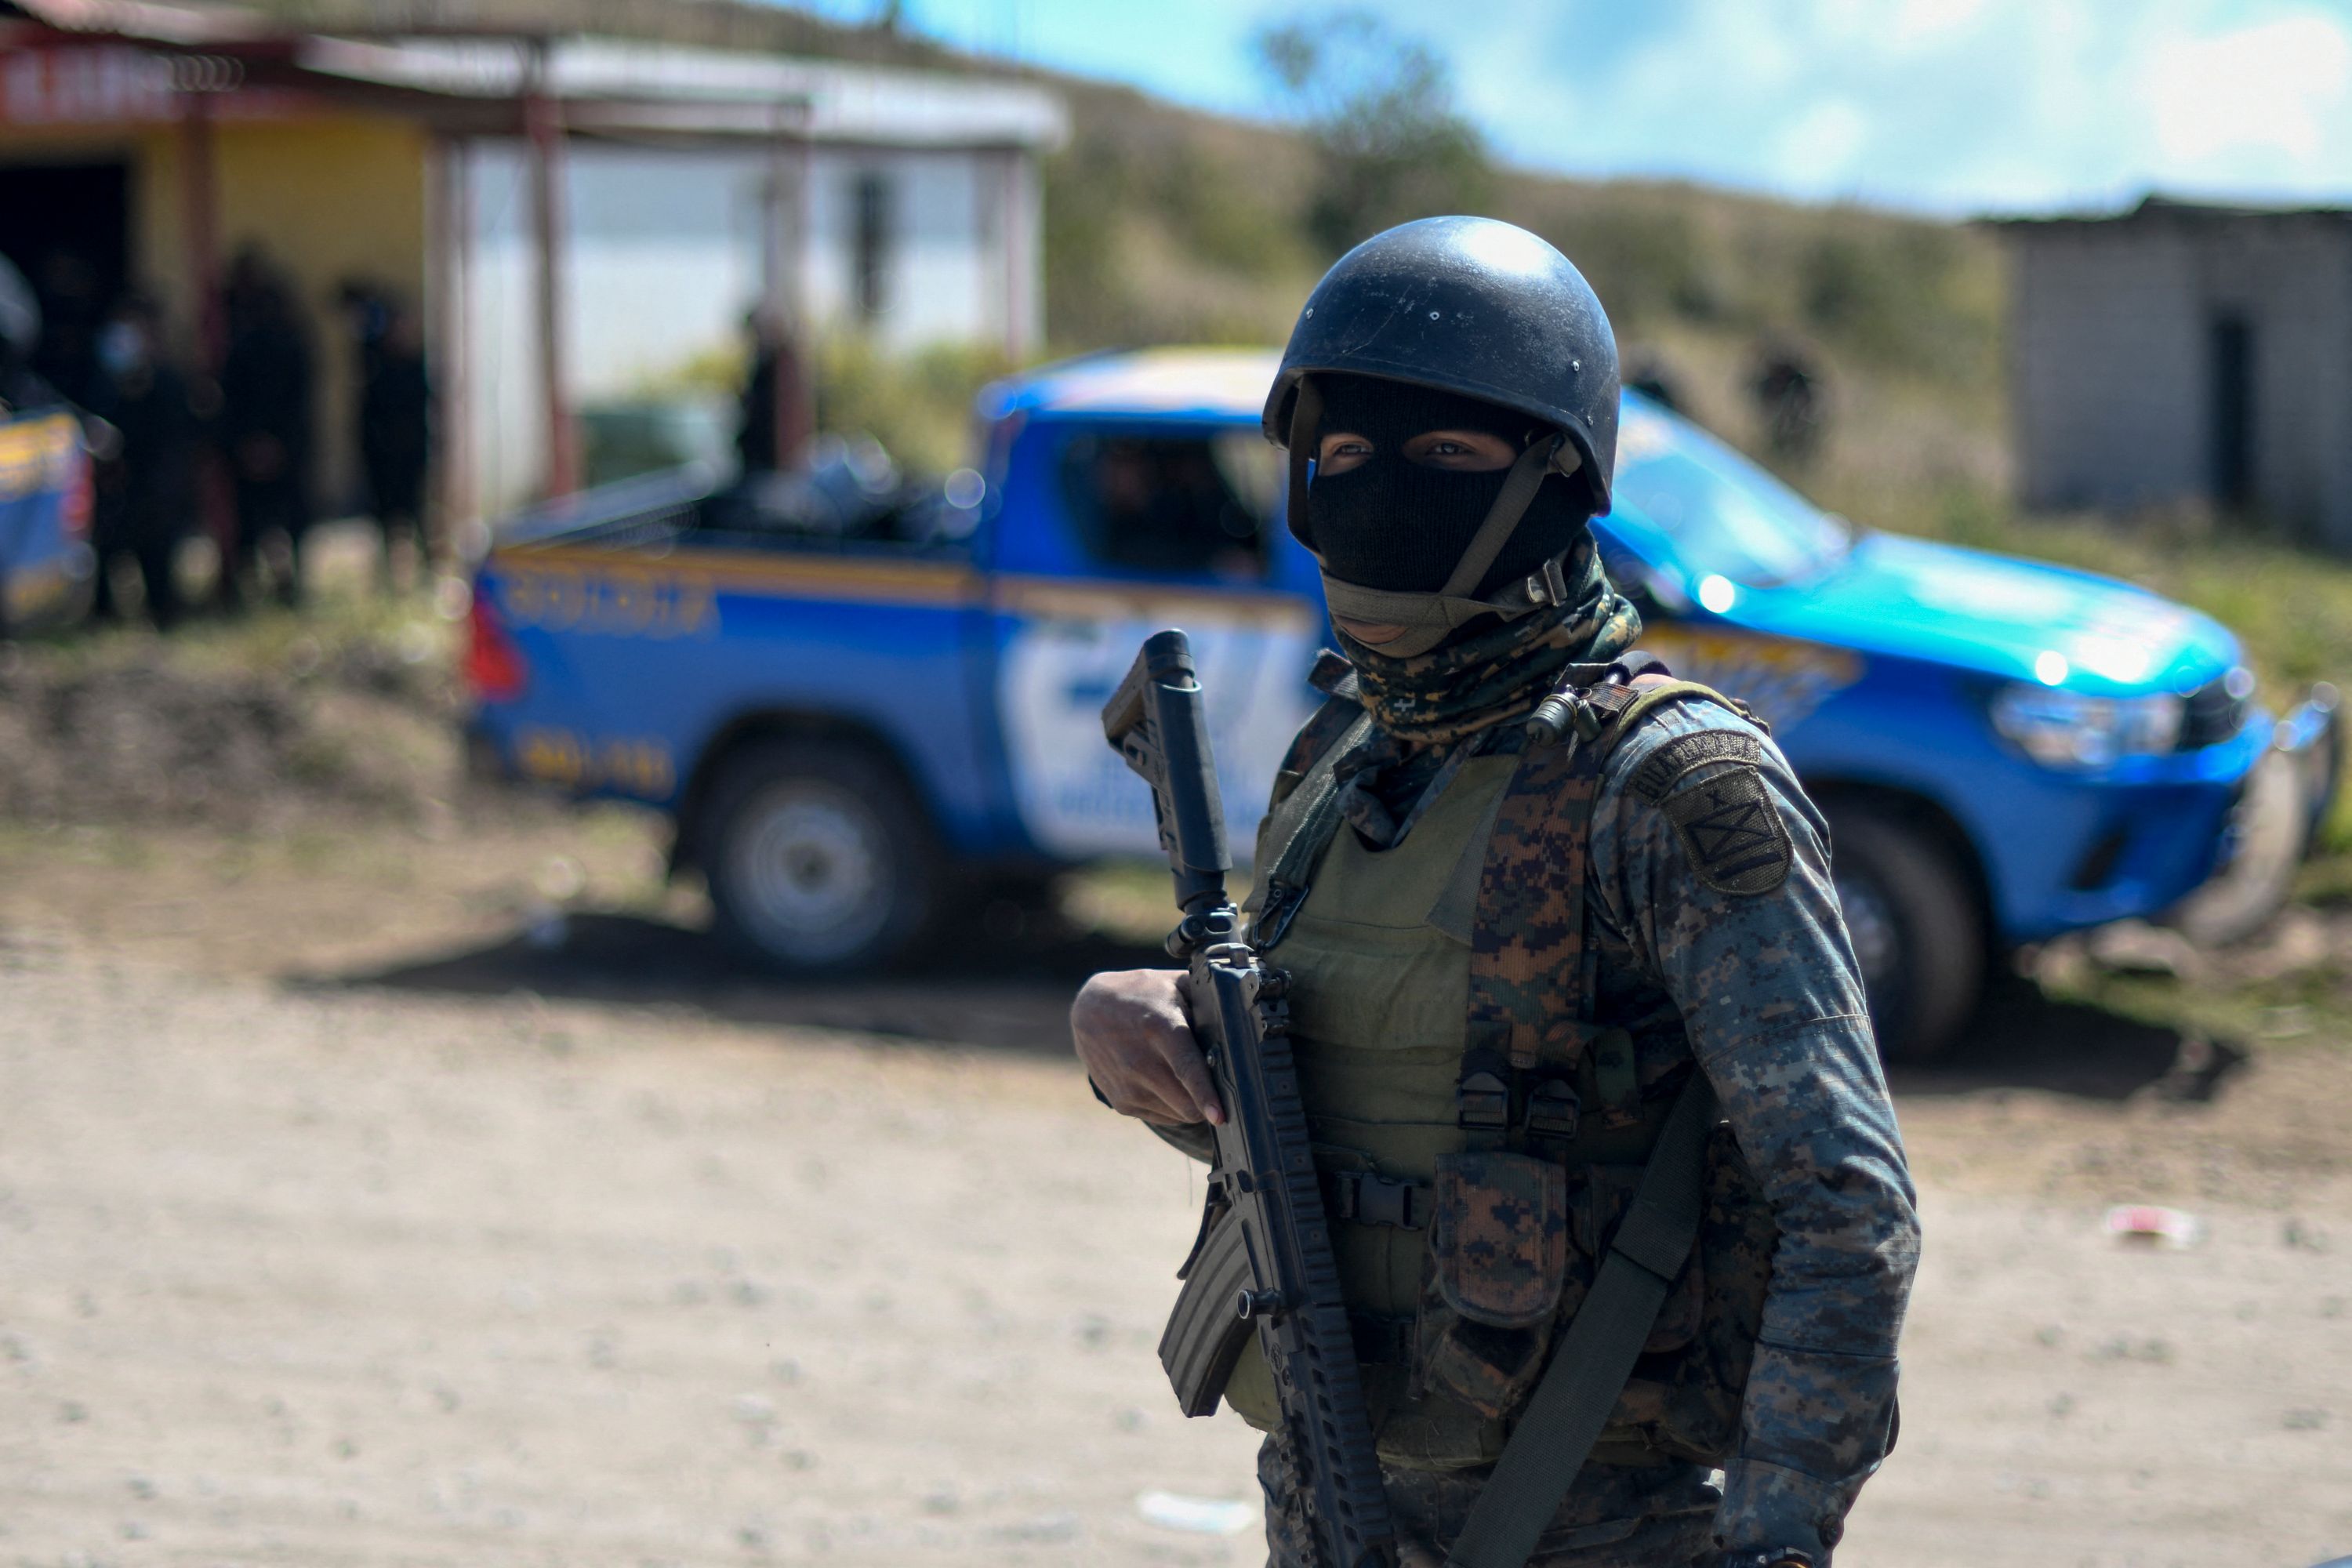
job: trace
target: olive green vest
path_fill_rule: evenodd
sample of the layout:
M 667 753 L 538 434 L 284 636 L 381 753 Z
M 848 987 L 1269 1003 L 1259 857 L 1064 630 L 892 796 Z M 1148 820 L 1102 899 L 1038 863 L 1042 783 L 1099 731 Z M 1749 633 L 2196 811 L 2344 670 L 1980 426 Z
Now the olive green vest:
M 1629 1042 L 1621 1031 L 1601 1031 L 1576 1065 L 1577 1097 L 1587 1108 L 1630 1101 L 1623 1115 L 1584 1114 L 1568 1140 L 1543 1146 L 1549 1171 L 1567 1239 L 1521 1378 L 1499 1385 L 1475 1378 L 1447 1386 L 1444 1335 L 1461 1332 L 1462 1282 L 1432 1264 L 1429 1204 L 1442 1168 L 1475 1146 L 1459 1114 L 1473 994 L 1472 949 L 1458 911 L 1464 875 L 1486 874 L 1497 806 L 1521 759 L 1501 754 L 1465 762 L 1399 845 L 1375 851 L 1344 826 L 1333 835 L 1271 961 L 1290 973 L 1290 1037 L 1325 1184 L 1367 1175 L 1411 1185 L 1421 1211 L 1408 1226 L 1349 1218 L 1345 1204 L 1332 1206 L 1334 1247 L 1351 1317 L 1391 1336 L 1392 1352 L 1361 1366 L 1381 1459 L 1398 1468 L 1443 1470 L 1492 1464 L 1502 1451 L 1515 1407 L 1533 1385 L 1556 1323 L 1573 1314 L 1671 1103 L 1639 1104 Z M 1738 1387 L 1708 1389 L 1699 1418 L 1662 1421 L 1635 1384 L 1592 1454 L 1600 1463 L 1650 1464 L 1717 1455 L 1737 1431 Z M 1281 1419 L 1271 1374 L 1253 1338 L 1227 1384 L 1225 1400 L 1252 1425 L 1271 1431 Z M 1663 1312 L 1652 1345 L 1667 1357 L 1699 1338 L 1706 1289 L 1695 1265 Z M 1743 1383 L 1754 1312 L 1729 1325 L 1738 1381 Z M 1694 1381 L 1683 1370 L 1656 1367 L 1670 1383 Z M 1741 1287 L 1760 1308 L 1761 1276 Z

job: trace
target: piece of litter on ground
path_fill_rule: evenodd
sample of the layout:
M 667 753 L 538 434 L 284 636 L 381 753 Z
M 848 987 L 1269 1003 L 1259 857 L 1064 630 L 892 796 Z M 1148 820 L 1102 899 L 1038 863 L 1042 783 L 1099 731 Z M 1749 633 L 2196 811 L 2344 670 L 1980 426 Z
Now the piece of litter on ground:
M 2203 1225 L 2196 1216 L 2179 1210 L 2156 1205 L 2123 1205 L 2108 1209 L 2104 1225 L 2109 1235 L 2126 1243 L 2158 1244 L 2177 1249 L 2190 1247 L 2202 1238 Z
M 1195 1533 L 1231 1536 L 1251 1529 L 1257 1516 L 1255 1508 L 1248 1502 L 1197 1497 L 1150 1489 L 1136 1497 L 1137 1511 L 1145 1521 L 1169 1529 Z

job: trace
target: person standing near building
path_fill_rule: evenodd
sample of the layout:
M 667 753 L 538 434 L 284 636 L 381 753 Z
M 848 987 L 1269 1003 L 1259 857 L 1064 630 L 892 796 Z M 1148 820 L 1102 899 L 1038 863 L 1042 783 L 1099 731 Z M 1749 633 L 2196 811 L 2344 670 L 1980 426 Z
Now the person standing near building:
M 199 429 L 188 382 L 170 362 L 160 314 L 149 301 L 133 297 L 119 306 L 99 336 L 98 355 L 104 377 L 99 410 L 118 433 L 119 449 L 101 470 L 95 544 L 99 552 L 92 614 L 103 619 L 118 614 L 110 577 L 113 556 L 128 553 L 135 562 L 143 585 L 146 613 L 160 631 L 175 625 L 181 609 L 174 568 L 179 543 L 194 520 L 194 468 Z
M 411 543 L 414 583 L 428 580 L 432 561 L 425 510 L 426 479 L 431 456 L 432 390 L 415 313 L 392 304 L 373 354 L 368 355 L 359 412 L 359 443 L 375 521 L 381 534 L 380 581 L 385 593 L 394 589 L 394 543 L 403 536 Z
M 267 563 L 280 601 L 290 606 L 299 601 L 301 541 L 310 521 L 314 380 L 310 350 L 286 283 L 257 251 L 246 250 L 233 263 L 227 294 L 228 341 L 221 374 L 221 440 L 234 486 L 236 527 L 232 558 L 223 563 L 221 587 L 224 603 L 234 607 L 242 601 L 244 574 Z
M 1766 343 L 1758 355 L 1750 387 L 1768 449 L 1778 461 L 1801 466 L 1810 463 L 1821 450 L 1826 432 L 1829 412 L 1823 375 L 1814 357 L 1795 342 L 1778 340 Z
M 801 462 L 809 425 L 798 346 L 783 321 L 764 309 L 748 314 L 743 324 L 750 353 L 745 380 L 739 396 L 739 426 L 736 440 L 741 472 L 744 478 L 793 468 Z
M 1255 913 L 1249 937 L 1288 978 L 1289 1032 L 1389 1500 L 1405 1566 L 1822 1568 L 1895 1433 L 1896 1342 L 1919 1242 L 1914 1194 L 1830 871 L 1826 826 L 1762 726 L 1716 693 L 1669 679 L 1631 650 L 1641 621 L 1606 578 L 1587 524 L 1609 507 L 1620 392 L 1614 340 L 1601 305 L 1570 261 L 1532 234 L 1486 219 L 1435 218 L 1394 228 L 1359 246 L 1326 274 L 1293 332 L 1265 418 L 1293 463 L 1288 526 L 1317 557 L 1345 658 L 1322 671 L 1328 698 L 1278 773 L 1257 864 L 1281 895 Z M 1071 1014 L 1078 1056 L 1104 1102 L 1197 1151 L 1199 1123 L 1222 1119 L 1173 970 L 1132 970 L 1089 979 Z M 1651 1156 L 1700 1163 L 1680 1105 L 1705 1118 L 1704 1216 L 1660 1307 L 1635 1310 L 1600 1274 Z M 1639 1349 L 1593 1447 L 1513 1452 L 1551 1354 L 1586 1311 Z M 1225 1401 L 1270 1434 L 1261 1463 L 1274 1568 L 1318 1563 L 1268 1369 L 1252 1342 L 1225 1385 Z M 1550 698 L 1565 716 L 1549 729 L 1528 720 Z

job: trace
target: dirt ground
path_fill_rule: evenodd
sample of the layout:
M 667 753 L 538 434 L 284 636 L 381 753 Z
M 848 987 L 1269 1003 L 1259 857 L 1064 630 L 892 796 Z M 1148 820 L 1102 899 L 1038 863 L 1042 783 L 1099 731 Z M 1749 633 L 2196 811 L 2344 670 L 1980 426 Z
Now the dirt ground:
M 262 834 L 113 826 L 0 831 L 0 1563 L 1253 1564 L 1255 1536 L 1186 1532 L 1142 1517 L 1145 1491 L 1249 1502 L 1254 1436 L 1234 1418 L 1181 1420 L 1152 1354 L 1200 1193 L 1185 1161 L 1093 1105 L 1069 1058 L 1062 1008 L 1086 968 L 1144 956 L 1107 938 L 1048 941 L 997 928 L 942 973 L 883 986 L 785 988 L 735 971 L 696 932 L 696 899 L 661 890 L 652 832 L 633 818 L 457 810 L 387 826 L 311 818 Z M 2352 1053 L 2319 1034 L 2253 1044 L 2187 1038 L 2018 988 L 1991 1012 L 1965 1067 L 1897 1078 L 1901 1112 L 1924 1192 L 1928 1247 L 1906 1344 L 1904 1440 L 1852 1521 L 1847 1566 L 2310 1564 L 2352 1549 Z M 2106 1204 L 2177 1203 L 2206 1226 L 2189 1250 L 2133 1249 L 2103 1234 Z

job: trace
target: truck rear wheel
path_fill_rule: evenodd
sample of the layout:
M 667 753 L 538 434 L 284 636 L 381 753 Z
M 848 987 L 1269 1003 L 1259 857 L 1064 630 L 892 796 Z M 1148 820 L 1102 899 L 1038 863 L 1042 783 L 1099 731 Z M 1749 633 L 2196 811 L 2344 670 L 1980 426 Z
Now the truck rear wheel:
M 1898 818 L 1864 809 L 1832 810 L 1832 876 L 1868 994 L 1869 1005 L 1882 1057 L 1891 1062 L 1926 1062 L 1947 1055 L 1979 998 L 1986 962 L 1985 942 L 1971 888 L 1943 847 Z
M 793 973 L 840 973 L 877 967 L 901 955 L 926 929 L 936 903 L 938 880 L 933 837 L 919 805 L 892 768 L 863 748 L 831 742 L 781 740 L 751 743 L 726 761 L 710 791 L 701 861 L 713 901 L 716 932 L 740 954 L 762 965 Z

